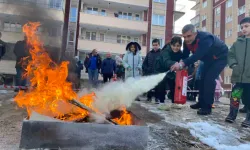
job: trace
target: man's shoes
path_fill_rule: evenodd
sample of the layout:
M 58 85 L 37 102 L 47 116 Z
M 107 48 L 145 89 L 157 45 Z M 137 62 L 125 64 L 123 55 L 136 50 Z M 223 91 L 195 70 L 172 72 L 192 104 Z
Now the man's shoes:
M 159 100 L 156 99 L 155 102 L 155 104 L 160 104 Z
M 147 98 L 147 102 L 151 102 L 152 100 L 152 98 Z
M 197 112 L 198 115 L 205 115 L 203 116 L 207 115 L 210 115 L 211 113 L 211 109 L 199 109 Z
M 189 106 L 191 107 L 189 108 L 194 109 L 200 109 L 201 107 L 199 103 L 197 103 Z
M 248 113 L 246 115 L 246 119 L 242 122 L 241 126 L 246 128 L 250 128 L 250 111 L 248 111 Z
M 239 112 L 242 113 L 247 113 L 247 110 L 245 106 L 243 108 L 239 109 Z
M 235 123 L 235 119 L 234 119 L 229 116 L 227 118 L 226 116 L 225 122 L 231 123 Z
M 140 101 L 140 99 L 138 97 L 134 100 L 136 101 Z
M 14 91 L 15 92 L 19 92 L 19 88 L 15 88 Z

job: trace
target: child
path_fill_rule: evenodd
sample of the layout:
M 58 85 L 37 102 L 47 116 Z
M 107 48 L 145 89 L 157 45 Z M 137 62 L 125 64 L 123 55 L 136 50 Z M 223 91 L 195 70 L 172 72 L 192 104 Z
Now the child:
M 228 63 L 229 67 L 233 69 L 232 78 L 232 83 L 234 83 L 235 84 L 232 90 L 232 93 L 230 101 L 230 112 L 225 121 L 231 123 L 233 123 L 236 119 L 239 107 L 240 99 L 242 98 L 244 104 L 247 110 L 247 114 L 245 119 L 243 123 L 242 122 L 242 127 L 250 127 L 250 58 L 250 17 L 245 17 L 247 18 L 242 19 L 240 23 L 241 28 L 243 35 L 244 36 L 238 37 L 238 38 L 236 42 L 232 46 L 228 55 Z
M 155 74 L 155 62 L 156 60 L 160 55 L 161 54 L 160 43 L 159 39 L 154 39 L 152 42 L 153 49 L 147 53 L 145 60 L 144 59 L 142 67 L 143 73 L 144 74 L 142 75 L 147 76 Z M 153 89 L 147 92 L 147 101 L 150 101 L 151 103 L 152 97 L 155 97 L 156 101 L 157 104 L 157 96 L 154 91 L 154 89 Z
M 166 72 L 169 71 L 171 66 L 182 59 L 182 50 L 181 52 L 182 41 L 181 37 L 180 37 L 177 36 L 172 38 L 170 44 L 165 45 L 162 51 L 160 56 L 156 61 L 156 71 L 160 73 Z M 175 75 L 174 74 L 173 72 L 169 72 L 164 78 L 159 84 L 156 88 L 156 94 L 161 98 L 159 99 L 161 104 L 164 104 L 165 97 L 166 91 L 166 84 L 168 84 L 170 90 L 169 99 L 173 100 L 172 101 L 173 104 L 174 102 L 174 98 L 175 84 L 175 80 L 174 78 L 170 78 L 171 74 Z M 159 107 L 159 109 L 163 109 L 166 107 L 163 105 Z
M 122 58 L 120 56 L 116 56 L 115 60 L 116 58 L 116 63 L 117 67 L 116 65 L 116 71 L 117 79 L 120 80 L 124 81 L 125 73 L 125 68 L 123 66 L 122 62 Z
M 140 53 L 141 47 L 137 42 L 130 42 L 127 46 L 126 48 L 127 52 L 124 56 L 123 59 L 123 65 L 125 69 L 125 79 L 127 79 L 131 77 L 135 78 L 140 76 L 140 71 L 142 68 L 142 58 Z

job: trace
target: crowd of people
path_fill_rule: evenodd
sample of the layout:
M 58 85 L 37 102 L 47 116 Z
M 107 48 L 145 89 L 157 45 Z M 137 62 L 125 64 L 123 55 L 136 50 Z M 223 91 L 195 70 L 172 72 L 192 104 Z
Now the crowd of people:
M 141 76 L 148 76 L 160 73 L 166 73 L 164 79 L 155 87 L 151 90 L 147 92 L 147 101 L 151 103 L 153 96 L 155 99 L 155 104 L 159 104 L 159 109 L 165 109 L 165 99 L 166 95 L 174 104 L 175 84 L 175 72 L 184 69 L 188 69 L 189 75 L 193 80 L 192 87 L 200 92 L 192 93 L 189 98 L 195 100 L 195 97 L 199 97 L 197 103 L 189 107 L 192 109 L 197 109 L 197 115 L 209 115 L 212 113 L 213 103 L 219 100 L 222 91 L 221 84 L 222 80 L 220 74 L 227 65 L 233 70 L 232 79 L 233 87 L 230 102 L 230 110 L 228 115 L 224 121 L 233 123 L 236 119 L 241 100 L 245 107 L 240 111 L 246 113 L 246 118 L 242 124 L 243 127 L 250 127 L 250 53 L 250 17 L 246 17 L 240 21 L 242 35 L 237 39 L 229 50 L 226 44 L 213 34 L 206 32 L 196 30 L 195 26 L 191 24 L 184 26 L 182 30 L 182 37 L 176 36 L 162 48 L 160 48 L 160 42 L 157 38 L 152 41 L 152 49 L 147 54 L 144 61 L 140 52 L 141 46 L 136 42 L 131 42 L 127 44 L 125 54 L 112 58 L 110 53 L 106 53 L 106 57 L 103 61 L 95 48 L 84 60 L 80 62 L 79 57 L 75 57 L 75 72 L 79 81 L 81 77 L 81 72 L 84 68 L 88 74 L 89 82 L 92 87 L 97 87 L 99 75 L 103 76 L 103 83 L 109 82 L 113 79 L 126 80 L 129 78 L 138 78 Z M 24 40 L 17 42 L 14 48 L 14 53 L 16 56 L 16 86 L 22 86 L 26 85 L 26 80 L 22 78 L 25 63 L 20 64 L 21 59 L 29 56 L 26 38 Z M 5 43 L 0 40 L 0 58 L 5 54 Z M 183 36 L 184 41 L 181 40 Z
M 201 31 L 197 31 L 194 25 L 190 24 L 183 27 L 182 34 L 184 41 L 178 36 L 173 37 L 170 42 L 165 45 L 161 50 L 160 46 L 160 42 L 157 38 L 152 41 L 152 50 L 150 50 L 143 61 L 140 51 L 142 46 L 135 42 L 130 42 L 126 47 L 126 52 L 123 57 L 116 56 L 116 60 L 112 60 L 109 53 L 103 63 L 99 63 L 100 58 L 95 50 L 87 57 L 84 64 L 88 71 L 94 69 L 96 74 L 101 73 L 104 78 L 104 83 L 111 80 L 112 76 L 116 76 L 118 70 L 122 70 L 124 75 L 119 74 L 120 79 L 125 80 L 131 77 L 136 78 L 143 76 L 147 76 L 166 72 L 166 75 L 162 81 L 155 87 L 151 90 L 147 92 L 147 101 L 152 101 L 153 96 L 155 99 L 155 103 L 160 104 L 159 109 L 165 109 L 165 94 L 174 104 L 175 82 L 175 72 L 184 69 L 188 69 L 189 77 L 193 78 L 192 87 L 200 92 L 196 93 L 192 93 L 192 99 L 198 98 L 197 103 L 190 106 L 191 109 L 197 109 L 197 115 L 211 115 L 214 102 L 218 102 L 223 92 L 223 88 L 221 87 L 222 79 L 220 74 L 227 65 L 233 70 L 232 79 L 233 86 L 232 93 L 230 100 L 230 112 L 224 121 L 232 123 L 235 121 L 239 108 L 240 101 L 242 100 L 244 106 L 241 112 L 247 113 L 246 118 L 242 124 L 243 127 L 250 127 L 250 83 L 250 66 L 247 58 L 250 58 L 250 47 L 248 43 L 250 40 L 250 18 L 246 16 L 240 23 L 243 35 L 238 38 L 237 40 L 229 50 L 226 44 L 213 34 Z M 92 79 L 92 73 L 89 73 L 90 82 L 96 83 L 97 78 Z M 169 91 L 167 95 L 166 91 Z

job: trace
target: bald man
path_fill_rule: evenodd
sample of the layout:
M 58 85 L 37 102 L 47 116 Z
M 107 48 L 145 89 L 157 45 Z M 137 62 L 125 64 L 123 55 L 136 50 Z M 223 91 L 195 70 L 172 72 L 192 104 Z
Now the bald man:
M 107 53 L 106 55 L 106 59 L 104 59 L 102 65 L 101 69 L 101 73 L 103 76 L 103 82 L 105 83 L 111 80 L 111 79 L 115 73 L 116 69 L 116 62 L 115 60 L 111 58 L 111 53 Z

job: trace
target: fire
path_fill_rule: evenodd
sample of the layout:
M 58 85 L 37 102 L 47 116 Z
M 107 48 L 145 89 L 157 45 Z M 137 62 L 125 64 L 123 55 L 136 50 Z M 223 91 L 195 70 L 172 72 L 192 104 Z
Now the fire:
M 27 62 L 25 69 L 25 76 L 29 79 L 31 88 L 27 92 L 20 91 L 14 99 L 18 106 L 26 109 L 29 117 L 32 111 L 35 111 L 41 114 L 49 116 L 58 118 L 62 120 L 69 121 L 73 121 L 84 118 L 89 115 L 89 112 L 72 105 L 67 101 L 74 99 L 78 99 L 76 92 L 72 88 L 72 84 L 67 81 L 68 71 L 68 66 L 69 62 L 63 62 L 59 65 L 52 61 L 48 54 L 45 50 L 42 43 L 36 33 L 37 29 L 41 24 L 38 22 L 30 22 L 25 24 L 22 31 L 26 34 L 27 40 L 27 44 L 29 48 L 30 56 L 24 59 L 22 63 Z M 91 93 L 79 98 L 80 102 L 94 110 L 96 112 L 101 113 L 96 109 L 92 105 L 94 101 L 95 93 Z M 122 110 L 124 111 L 123 115 L 119 120 L 115 120 L 118 124 L 125 125 L 131 124 L 123 120 L 130 117 L 126 112 L 126 107 Z
M 126 107 L 122 107 L 121 112 L 122 110 L 122 114 L 120 118 L 118 118 L 112 119 L 112 120 L 120 125 L 131 125 L 132 123 L 132 117 L 131 116 L 126 109 Z

